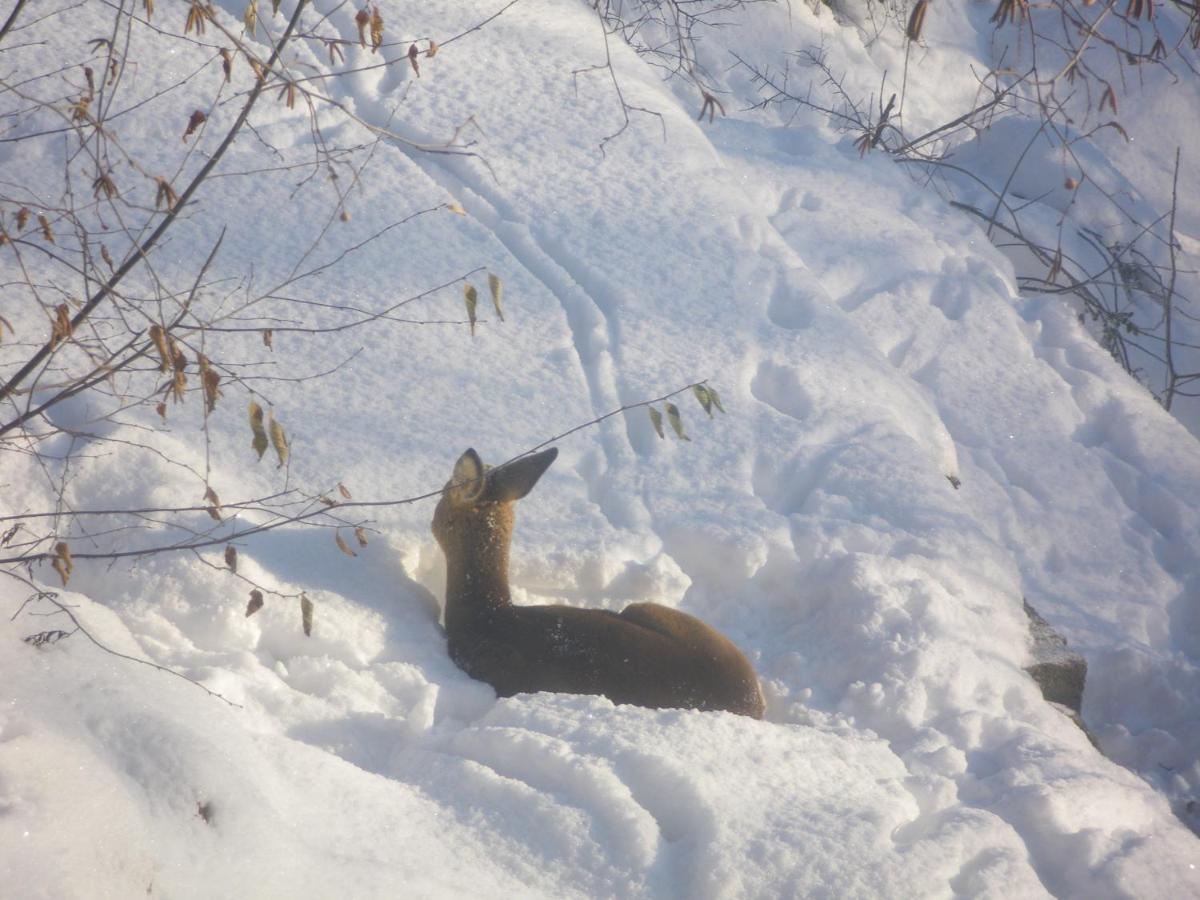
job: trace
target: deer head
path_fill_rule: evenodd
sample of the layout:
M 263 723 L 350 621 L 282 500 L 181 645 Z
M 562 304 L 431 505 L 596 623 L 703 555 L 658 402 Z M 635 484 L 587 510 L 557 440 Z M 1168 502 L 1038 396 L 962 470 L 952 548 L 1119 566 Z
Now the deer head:
M 493 608 L 511 602 L 508 584 L 508 554 L 514 523 L 514 503 L 528 494 L 557 456 L 557 447 L 496 467 L 486 466 L 474 449 L 468 449 L 459 458 L 434 513 L 432 531 L 445 555 L 447 563 L 447 624 L 463 609 Z

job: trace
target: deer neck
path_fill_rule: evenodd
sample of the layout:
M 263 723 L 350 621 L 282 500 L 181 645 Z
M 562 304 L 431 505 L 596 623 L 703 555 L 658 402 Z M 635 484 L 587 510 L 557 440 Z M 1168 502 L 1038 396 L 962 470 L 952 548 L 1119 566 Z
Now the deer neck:
M 508 577 L 509 539 L 493 531 L 484 541 L 465 541 L 447 554 L 446 627 L 449 632 L 493 615 L 512 606 Z

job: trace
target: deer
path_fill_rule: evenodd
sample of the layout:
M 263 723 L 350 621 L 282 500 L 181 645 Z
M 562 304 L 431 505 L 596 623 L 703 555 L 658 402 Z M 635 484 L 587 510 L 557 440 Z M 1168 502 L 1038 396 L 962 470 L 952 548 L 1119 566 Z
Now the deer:
M 485 465 L 474 449 L 467 449 L 457 461 L 434 512 L 431 529 L 444 555 L 447 569 L 444 616 L 449 656 L 469 677 L 490 684 L 499 697 L 541 692 L 602 695 L 614 703 L 653 708 L 721 710 L 759 719 L 764 715 L 764 698 L 753 666 L 731 640 L 698 618 L 655 602 L 636 602 L 617 612 L 564 605 L 516 605 L 512 599 L 509 582 L 509 555 L 517 501 L 525 498 L 558 455 L 555 447 L 494 467 Z

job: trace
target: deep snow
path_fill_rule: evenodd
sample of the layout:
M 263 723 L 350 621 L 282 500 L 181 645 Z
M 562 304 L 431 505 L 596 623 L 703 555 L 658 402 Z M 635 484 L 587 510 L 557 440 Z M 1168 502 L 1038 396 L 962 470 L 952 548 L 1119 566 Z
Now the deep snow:
M 324 380 L 256 384 L 292 436 L 291 468 L 253 460 L 241 393 L 231 385 L 211 422 L 214 485 L 227 503 L 292 486 L 380 501 L 437 491 L 466 446 L 496 463 L 603 413 L 708 378 L 728 411 L 710 421 L 689 396 L 677 397 L 691 441 L 659 440 L 642 408 L 561 440 L 559 459 L 518 510 L 512 573 L 517 600 L 611 607 L 651 598 L 699 615 L 728 634 L 756 664 L 768 701 L 768 719 L 617 707 L 600 698 L 536 694 L 501 701 L 450 663 L 438 622 L 443 563 L 428 529 L 431 501 L 371 509 L 371 543 L 348 558 L 327 529 L 283 528 L 240 542 L 239 572 L 282 592 L 305 590 L 317 605 L 313 636 L 303 636 L 295 601 L 270 597 L 256 617 L 244 617 L 246 588 L 222 568 L 220 550 L 110 564 L 79 561 L 66 591 L 47 565 L 32 572 L 108 647 L 176 669 L 239 705 L 100 650 L 81 635 L 36 649 L 20 638 L 62 623 L 12 578 L 0 581 L 0 895 L 19 897 L 645 896 L 666 897 L 1200 897 L 1196 805 L 1200 800 L 1200 452 L 1195 437 L 1117 367 L 1060 297 L 1018 296 L 1012 264 L 970 219 L 879 153 L 864 157 L 818 115 L 748 110 L 756 89 L 727 53 L 766 58 L 818 42 L 870 92 L 900 52 L 804 6 L 753 5 L 702 47 L 726 90 L 727 117 L 698 124 L 696 91 L 610 41 L 622 94 L 637 111 L 620 137 L 621 111 L 607 74 L 571 72 L 604 60 L 604 41 L 588 3 L 525 0 L 420 64 L 356 74 L 328 88 L 363 120 L 430 143 L 462 125 L 485 162 L 381 143 L 314 264 L 418 210 L 427 210 L 300 289 L 305 297 L 375 310 L 448 283 L 403 310 L 424 325 L 389 322 L 320 337 L 278 332 L 272 370 L 289 376 L 343 367 Z M 257 175 L 213 179 L 158 266 L 184 284 L 223 224 L 229 229 L 211 276 L 275 284 L 335 210 L 327 180 Z M 70 507 L 88 509 L 198 503 L 206 461 L 196 396 L 147 437 L 159 454 L 105 443 L 158 420 L 151 410 L 96 424 L 83 401 L 59 415 L 98 438 L 43 443 L 44 453 L 86 452 L 62 477 Z M 1032 683 L 1024 597 L 1089 660 L 1083 715 L 1103 754 Z M 981 52 L 971 37 L 912 72 L 910 116 L 931 123 L 975 88 L 964 68 Z M 41 22 L 38 46 L 4 51 L 8 73 L 77 50 L 112 14 L 98 3 Z M 454 36 L 494 14 L 503 3 L 460 0 L 382 9 L 405 35 Z M 306 111 L 271 101 L 255 113 L 255 130 L 288 162 L 313 158 Z M 50 509 L 48 474 L 26 455 L 0 460 L 4 516 Z M 156 172 L 178 157 L 180 123 L 132 111 L 119 127 Z M 153 35 L 134 29 L 142 60 L 132 90 L 142 96 L 210 58 L 200 45 L 160 59 Z M 473 339 L 464 322 L 460 278 L 480 266 L 504 278 L 506 322 L 484 311 Z M 35 194 L 58 174 L 24 144 L 4 157 L 4 179 Z M 163 543 L 165 530 L 103 535 L 70 534 L 76 551 Z M 370 133 L 325 109 L 331 144 L 362 146 Z M 258 169 L 264 149 L 249 137 L 235 145 L 220 171 Z M 254 335 L 211 335 L 227 358 L 263 358 Z M 946 4 L 938 35 L 980 18 L 975 7 Z M 355 40 L 354 9 L 328 4 L 331 25 Z M 18 333 L 41 334 L 41 320 L 5 302 Z M 201 513 L 188 526 L 222 535 L 262 516 L 214 525 Z M 188 97 L 211 98 L 220 68 L 211 63 Z M 304 50 L 293 64 L 327 69 L 327 58 Z M 232 102 L 209 117 L 215 132 L 237 113 Z

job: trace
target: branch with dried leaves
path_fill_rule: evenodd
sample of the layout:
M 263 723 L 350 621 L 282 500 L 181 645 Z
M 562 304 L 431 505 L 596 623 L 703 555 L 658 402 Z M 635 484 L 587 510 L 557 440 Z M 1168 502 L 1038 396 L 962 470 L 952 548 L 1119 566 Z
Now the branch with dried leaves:
M 1023 290 L 1074 297 L 1100 343 L 1132 375 L 1142 381 L 1169 410 L 1178 398 L 1194 396 L 1191 385 L 1200 382 L 1200 347 L 1182 335 L 1180 322 L 1194 333 L 1200 321 L 1193 304 L 1200 286 L 1195 273 L 1181 269 L 1175 227 L 1178 169 L 1173 174 L 1171 208 L 1167 213 L 1138 216 L 1116 192 L 1089 177 L 1081 147 L 1106 128 L 1128 137 L 1117 119 L 1117 85 L 1124 82 L 1126 70 L 1152 65 L 1168 71 L 1175 62 L 1196 73 L 1196 65 L 1180 42 L 1169 48 L 1162 39 L 1160 17 L 1138 22 L 1150 6 L 1131 2 L 1123 15 L 1115 0 L 1090 8 L 1055 1 L 1045 8 L 1002 0 L 993 19 L 999 50 L 997 67 L 981 78 L 975 107 L 911 139 L 905 133 L 903 99 L 908 70 L 898 88 L 900 104 L 881 102 L 886 93 L 886 72 L 877 100 L 853 97 L 818 49 L 795 54 L 812 76 L 803 90 L 792 87 L 797 75 L 786 65 L 772 71 L 733 54 L 735 65 L 746 70 L 760 90 L 759 108 L 790 108 L 793 119 L 802 108 L 817 111 L 851 136 L 860 155 L 877 150 L 906 165 L 959 208 L 982 219 L 989 237 L 1002 248 L 1020 248 L 1018 280 Z M 979 138 L 1001 118 L 1030 122 L 1031 129 L 998 183 L 953 161 L 955 145 Z M 1050 229 L 1031 214 L 1041 197 L 1014 196 L 1016 184 L 1042 165 L 1043 145 L 1052 145 L 1063 160 L 1061 182 L 1066 198 L 1055 205 L 1057 221 Z M 1125 224 L 1118 237 L 1098 234 L 1082 224 L 1070 225 L 1077 199 L 1086 191 L 1107 203 Z M 919 41 L 930 5 L 923 0 L 914 6 L 906 23 L 896 19 L 892 25 L 906 30 L 909 42 Z M 1029 63 L 1019 71 L 1005 62 L 1009 54 L 1026 52 L 1020 40 L 1015 48 L 1000 42 L 1011 26 L 1029 41 Z M 1193 46 L 1200 46 L 1200 24 L 1194 6 L 1180 8 L 1195 22 Z M 1046 268 L 1031 272 L 1030 258 Z
M 337 304 L 297 296 L 299 287 L 344 264 L 356 253 L 404 224 L 436 211 L 464 212 L 452 201 L 413 212 L 318 257 L 335 222 L 348 223 L 347 201 L 358 188 L 378 146 L 389 143 L 427 153 L 480 157 L 470 149 L 466 121 L 441 145 L 413 141 L 387 121 L 368 121 L 315 85 L 381 65 L 405 65 L 419 78 L 422 64 L 440 49 L 432 38 L 410 43 L 402 57 L 311 77 L 285 48 L 314 41 L 339 56 L 346 40 L 319 34 L 326 16 L 305 29 L 309 0 L 298 0 L 281 32 L 265 27 L 266 52 L 227 27 L 217 7 L 195 0 L 183 8 L 182 32 L 154 21 L 154 4 L 111 6 L 112 27 L 63 65 L 22 69 L 11 54 L 9 74 L 0 76 L 1 115 L 8 124 L 1 142 L 62 172 L 25 179 L 13 174 L 0 189 L 0 248 L 18 274 L 4 288 L 23 305 L 19 316 L 10 302 L 0 317 L 0 452 L 31 461 L 46 479 L 49 509 L 3 518 L 4 573 L 37 590 L 18 570 L 46 562 L 65 585 L 82 559 L 114 559 L 182 549 L 194 552 L 224 542 L 226 567 L 252 586 L 252 597 L 288 596 L 236 574 L 236 548 L 227 541 L 296 523 L 332 528 L 337 548 L 354 555 L 345 533 L 364 546 L 366 525 L 348 520 L 329 496 L 286 489 L 243 504 L 223 504 L 213 487 L 209 424 L 222 394 L 235 384 L 272 407 L 254 381 L 298 381 L 314 375 L 252 373 L 266 362 L 233 362 L 215 357 L 213 337 L 221 333 L 260 331 L 265 354 L 273 353 L 275 332 L 325 334 L 387 322 L 476 326 L 476 319 L 401 319 L 394 311 L 482 273 L 478 266 L 452 280 L 372 310 L 369 304 Z M 202 260 L 162 262 L 170 237 L 183 234 L 173 246 L 187 258 L 191 236 L 179 226 L 207 214 L 196 201 L 210 179 L 296 171 L 306 165 L 312 169 L 301 185 L 327 173 L 337 199 L 325 226 L 296 258 L 289 273 L 263 293 L 251 290 L 253 275 L 209 280 L 225 229 Z M 70 477 L 91 447 L 125 454 L 136 467 L 140 451 L 185 470 L 204 487 L 202 505 L 119 510 L 74 510 L 66 495 Z M 181 404 L 189 394 L 201 394 L 202 464 L 173 458 L 143 434 L 155 432 L 146 422 L 119 420 L 124 412 L 154 405 L 165 423 L 168 400 Z M 179 153 L 159 153 L 152 168 L 127 141 L 126 117 L 155 118 L 177 91 L 212 73 L 217 87 L 179 116 Z M 285 159 L 251 120 L 268 90 L 290 108 L 307 103 L 314 157 L 308 163 Z M 135 28 L 157 40 L 181 42 L 194 67 L 146 93 L 126 80 Z M 80 633 L 109 653 L 166 671 L 164 667 L 118 653 L 97 640 L 53 593 L 37 591 L 27 603 L 49 604 L 72 625 L 31 635 L 30 644 L 43 647 Z M 274 447 L 287 486 L 290 446 L 281 422 L 251 401 L 256 450 Z M 336 110 L 374 135 L 373 141 L 346 148 L 329 144 L 317 107 Z M 228 150 L 246 134 L 272 157 L 266 164 L 219 172 Z M 101 399 L 101 411 L 81 425 L 57 421 L 51 414 L 81 395 Z M 396 45 L 383 40 L 384 23 L 377 7 L 365 22 L 374 54 Z M 125 551 L 135 533 L 167 532 L 171 540 L 149 549 Z M 443 41 L 442 47 L 477 32 L 519 2 L 511 0 L 481 22 Z M 27 4 L 18 0 L 0 29 L 0 41 L 9 36 Z M 306 634 L 312 629 L 312 604 L 302 592 L 298 595 Z M 259 32 L 256 4 L 251 2 L 244 24 L 251 37 Z M 494 306 L 501 321 L 500 278 L 488 273 Z M 32 54 L 38 45 L 7 42 L 0 51 Z M 250 530 L 226 520 L 229 513 L 260 519 Z M 46 452 L 51 437 L 65 437 L 65 451 Z M 346 315 L 340 324 L 321 321 L 331 309 Z M 182 267 L 191 286 L 172 287 Z M 67 21 L 74 6 L 47 13 Z M 113 435 L 92 427 L 102 421 L 118 428 Z M 46 27 L 41 16 L 19 27 Z M 234 117 L 218 129 L 227 106 Z
M 218 500 L 193 506 L 41 512 L 0 516 L 0 522 L 23 523 L 30 520 L 49 518 L 70 520 L 74 518 L 106 516 L 146 517 L 155 514 L 211 514 L 216 510 L 218 524 L 226 523 L 222 513 L 262 513 L 271 517 L 268 521 L 168 544 L 113 551 L 71 551 L 70 560 L 112 560 L 203 549 L 240 541 L 287 526 L 304 524 L 330 528 L 358 528 L 369 523 L 345 519 L 342 515 L 345 511 L 376 509 L 407 505 L 440 496 L 444 488 L 433 489 L 416 495 L 397 499 L 353 500 L 343 487 L 338 492 L 342 499 L 331 498 L 330 492 L 310 496 L 294 489 L 258 498 L 227 503 Z M 713 409 L 724 411 L 719 395 L 705 380 L 688 384 L 660 396 L 624 405 L 554 435 L 499 464 L 503 466 L 616 416 L 640 408 L 653 409 L 656 404 L 664 404 L 677 435 L 684 439 L 681 415 L 671 399 L 690 391 L 710 419 Z M 30 549 L 19 554 L 0 557 L 0 565 L 30 565 L 59 559 L 64 551 L 55 546 L 48 549 Z M 276 440 L 261 423 L 261 411 L 255 438 L 264 449 Z M 37 542 L 41 547 L 54 540 L 54 536 L 48 535 Z M 284 460 L 287 452 L 276 446 L 277 451 Z
M 102 286 L 83 305 L 70 319 L 69 333 L 75 331 L 115 289 L 120 282 L 147 257 L 150 251 L 166 233 L 234 141 L 263 91 L 264 81 L 254 85 L 239 114 L 221 142 L 171 206 L 151 233 Z M 6 398 L 41 365 L 57 346 L 57 339 L 53 338 L 40 349 L 0 387 L 0 402 Z M 272 64 L 286 46 L 309 0 L 300 0 L 279 42 L 274 46 L 268 63 Z

